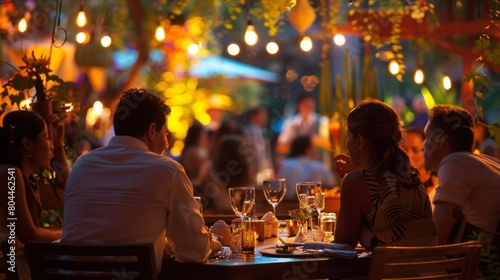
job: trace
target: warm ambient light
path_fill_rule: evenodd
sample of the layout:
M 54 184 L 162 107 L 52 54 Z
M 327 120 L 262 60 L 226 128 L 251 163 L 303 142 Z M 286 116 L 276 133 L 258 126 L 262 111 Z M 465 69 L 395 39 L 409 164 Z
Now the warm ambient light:
M 76 36 L 76 41 L 81 44 L 85 44 L 83 43 L 87 42 L 87 34 L 84 32 L 79 32 Z
M 103 111 L 104 108 L 102 103 L 99 101 L 95 101 L 93 105 L 93 110 L 94 114 L 98 116 L 102 115 Z
M 345 44 L 346 40 L 345 36 L 341 34 L 338 34 L 334 36 L 333 40 L 334 42 L 337 46 L 341 46 Z
M 19 32 L 24 33 L 27 29 L 27 22 L 25 18 L 23 18 L 19 21 L 18 26 L 18 28 Z
M 165 30 L 161 24 L 160 23 L 156 29 L 155 36 L 155 38 L 159 41 L 163 41 L 165 39 L 166 35 Z
M 247 45 L 252 46 L 256 44 L 258 40 L 258 36 L 256 32 L 253 24 L 249 21 L 247 25 L 246 31 L 244 36 L 244 40 Z
M 80 9 L 76 19 L 76 23 L 78 27 L 82 27 L 86 26 L 87 22 L 87 18 L 84 10 L 83 1 L 80 5 Z
M 311 38 L 305 35 L 300 43 L 300 48 L 305 52 L 309 52 L 312 48 L 313 46 Z
M 230 44 L 227 48 L 228 53 L 233 56 L 234 56 L 238 55 L 240 51 L 240 47 L 237 44 L 233 43 L 234 44 Z
M 199 51 L 200 48 L 198 44 L 193 43 L 188 46 L 187 51 L 190 55 L 196 55 Z
M 268 53 L 272 55 L 276 54 L 279 50 L 279 47 L 277 43 L 273 42 L 269 42 L 266 46 L 266 49 Z
M 101 38 L 101 45 L 106 48 L 110 46 L 112 41 L 110 36 L 106 35 Z
M 394 75 L 398 74 L 400 70 L 399 65 L 395 60 L 392 60 L 389 64 L 389 72 L 393 75 Z
M 443 85 L 446 90 L 447 90 L 451 89 L 451 85 L 452 86 L 450 77 L 446 75 L 446 76 L 443 77 Z
M 414 76 L 414 80 L 416 84 L 422 84 L 425 78 L 422 69 L 417 69 L 415 72 Z

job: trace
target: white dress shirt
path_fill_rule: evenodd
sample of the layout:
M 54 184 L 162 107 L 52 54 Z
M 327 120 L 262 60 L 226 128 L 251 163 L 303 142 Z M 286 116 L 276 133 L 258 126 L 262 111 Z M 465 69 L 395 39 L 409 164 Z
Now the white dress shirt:
M 125 136 L 114 136 L 107 146 L 90 152 L 77 160 L 67 181 L 65 193 L 65 207 L 62 242 L 67 243 L 107 244 L 130 243 L 153 243 L 157 269 L 160 271 L 166 235 L 169 244 L 174 251 L 176 260 L 186 262 L 204 262 L 210 253 L 210 244 L 208 234 L 204 227 L 204 221 L 193 195 L 193 187 L 181 165 L 170 158 L 150 152 L 144 142 L 133 137 Z

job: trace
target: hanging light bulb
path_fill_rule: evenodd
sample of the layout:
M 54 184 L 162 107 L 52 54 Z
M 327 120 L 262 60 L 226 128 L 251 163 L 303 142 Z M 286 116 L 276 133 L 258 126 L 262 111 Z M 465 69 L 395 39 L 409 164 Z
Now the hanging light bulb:
M 250 46 L 254 46 L 257 42 L 258 40 L 258 36 L 255 30 L 254 26 L 251 21 L 252 20 L 248 20 L 247 25 L 246 32 L 245 30 L 244 40 L 246 44 Z
M 83 0 L 80 5 L 80 9 L 76 19 L 76 23 L 78 27 L 82 27 L 86 26 L 87 22 L 87 19 L 86 14 L 84 10 L 84 5 Z
M 305 52 L 309 52 L 312 48 L 313 46 L 311 38 L 307 36 L 304 36 L 300 44 L 301 49 Z
M 333 40 L 334 42 L 337 46 L 341 46 L 345 44 L 346 40 L 345 36 L 341 34 L 338 34 L 334 36 Z
M 414 76 L 414 80 L 416 84 L 422 84 L 425 79 L 424 74 L 422 69 L 418 68 L 415 72 Z
M 159 19 L 158 21 L 158 25 L 156 29 L 155 36 L 155 38 L 159 41 L 163 41 L 165 39 L 166 35 L 164 27 L 161 25 L 161 21 Z
M 76 40 L 79 44 L 83 44 L 87 42 L 88 41 L 87 39 L 88 37 L 86 32 L 79 32 L 76 36 Z
M 98 116 L 102 115 L 104 107 L 102 103 L 99 101 L 95 101 L 93 105 L 93 110 L 94 114 Z
M 106 34 L 107 35 L 104 35 L 101 39 L 101 45 L 105 48 L 109 47 L 111 44 L 112 40 L 110 36 Z
M 24 17 L 19 21 L 18 25 L 18 29 L 20 33 L 24 33 L 27 29 L 27 22 L 25 18 Z
M 279 47 L 277 43 L 273 42 L 269 42 L 266 46 L 266 49 L 268 53 L 273 55 L 275 54 L 279 51 Z
M 389 64 L 389 72 L 393 75 L 395 75 L 399 73 L 400 69 L 399 65 L 396 60 L 391 60 L 391 62 Z
M 450 77 L 446 75 L 443 78 L 443 85 L 446 90 L 452 89 L 451 88 L 452 85 Z
M 233 56 L 234 56 L 238 55 L 240 51 L 240 47 L 237 44 L 233 43 L 231 44 L 227 47 L 227 49 L 228 53 Z

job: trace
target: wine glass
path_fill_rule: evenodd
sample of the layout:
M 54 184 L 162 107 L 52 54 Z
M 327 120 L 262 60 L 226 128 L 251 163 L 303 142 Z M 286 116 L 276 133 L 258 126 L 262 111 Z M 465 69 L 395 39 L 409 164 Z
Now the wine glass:
M 230 201 L 231 206 L 236 215 L 240 216 L 242 222 L 246 218 L 253 207 L 255 203 L 255 187 L 235 187 L 228 189 Z
M 269 178 L 267 179 L 263 179 L 263 190 L 265 197 L 270 204 L 272 205 L 274 215 L 276 215 L 276 208 L 279 202 L 283 199 L 284 195 L 286 192 L 287 187 L 285 178 Z
M 296 184 L 296 193 L 300 204 L 300 208 L 305 208 L 311 213 L 310 217 L 311 229 L 313 228 L 312 221 L 312 211 L 320 204 L 322 197 L 322 182 L 300 182 Z
M 321 192 L 321 197 L 317 202 L 316 206 L 315 207 L 317 211 L 318 215 L 318 224 L 321 228 L 321 212 L 325 207 L 325 193 L 323 192 Z

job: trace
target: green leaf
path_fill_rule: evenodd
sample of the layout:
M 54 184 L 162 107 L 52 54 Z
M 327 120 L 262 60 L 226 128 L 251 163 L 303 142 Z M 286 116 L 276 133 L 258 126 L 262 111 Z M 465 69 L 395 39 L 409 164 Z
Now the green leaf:
M 10 101 L 11 99 L 11 105 L 12 107 L 15 103 L 19 108 L 21 102 L 25 99 L 24 93 L 22 92 L 17 93 L 19 94 L 13 94 L 9 95 Z
M 490 48 L 491 47 L 491 43 L 489 39 L 485 37 L 481 36 L 478 40 L 475 41 L 476 48 L 479 50 L 486 50 Z
M 486 53 L 486 59 L 490 62 L 495 65 L 500 65 L 500 48 L 497 48 L 494 50 Z

